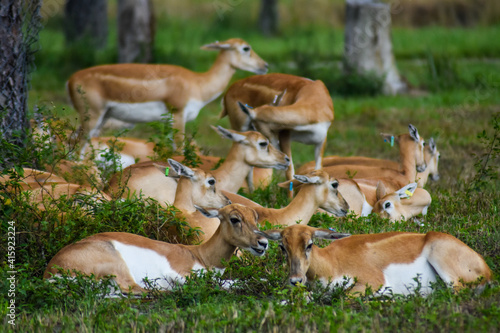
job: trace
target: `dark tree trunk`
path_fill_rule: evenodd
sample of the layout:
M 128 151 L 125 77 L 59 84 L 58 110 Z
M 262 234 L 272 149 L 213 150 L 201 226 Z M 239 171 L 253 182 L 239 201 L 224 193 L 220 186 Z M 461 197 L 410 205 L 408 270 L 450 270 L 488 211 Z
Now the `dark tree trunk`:
M 361 72 L 374 72 L 379 75 L 384 77 L 384 94 L 396 94 L 405 91 L 407 88 L 406 84 L 402 81 L 398 72 L 392 50 L 392 44 L 390 32 L 391 28 L 391 18 L 390 5 L 370 0 L 346 0 L 345 46 L 344 62 L 348 71 L 355 70 Z
M 27 103 L 29 55 L 27 49 L 24 38 L 23 29 L 23 10 L 24 2 L 19 0 L 0 0 L 0 130 L 1 140 L 19 147 L 24 147 L 26 129 L 29 127 L 27 116 Z M 16 161 L 12 161 L 9 157 L 1 156 L 0 167 L 12 167 Z M 7 153 L 0 149 L 2 155 Z
M 261 0 L 261 7 L 259 17 L 259 28 L 262 33 L 268 36 L 273 35 L 277 32 L 278 12 L 277 4 L 277 0 Z
M 123 63 L 137 62 L 142 63 L 147 63 L 152 61 L 152 52 L 155 30 L 154 26 L 155 22 L 153 12 L 153 5 L 151 0 L 118 0 L 118 39 L 119 43 L 118 56 L 118 62 Z
M 72 43 L 87 38 L 92 45 L 88 45 L 100 49 L 105 47 L 107 43 L 108 28 L 107 9 L 107 0 L 67 0 L 65 8 L 65 29 L 66 41 Z

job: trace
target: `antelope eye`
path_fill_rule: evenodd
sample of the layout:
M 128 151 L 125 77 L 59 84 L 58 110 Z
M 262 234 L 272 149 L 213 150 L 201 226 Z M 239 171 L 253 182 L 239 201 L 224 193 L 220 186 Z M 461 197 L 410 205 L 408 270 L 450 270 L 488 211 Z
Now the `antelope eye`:
M 208 183 L 210 186 L 214 186 L 216 182 L 215 179 L 211 178 L 213 179 L 209 179 L 208 182 Z
M 285 253 L 286 251 L 283 245 L 281 244 L 279 244 L 280 249 Z
M 251 49 L 251 47 L 250 46 L 246 46 L 241 49 L 245 52 L 249 52 Z
M 311 243 L 307 245 L 306 250 L 307 251 L 311 250 L 312 248 L 313 243 Z
M 259 141 L 259 146 L 263 148 L 267 147 L 268 146 L 268 142 L 264 141 L 260 142 Z
M 337 189 L 338 187 L 338 182 L 333 182 L 331 185 L 333 189 Z
M 234 224 L 238 223 L 241 221 L 237 218 L 230 218 L 230 222 Z
M 384 205 L 384 209 L 385 207 L 386 209 L 391 207 L 391 203 L 390 202 L 386 202 Z

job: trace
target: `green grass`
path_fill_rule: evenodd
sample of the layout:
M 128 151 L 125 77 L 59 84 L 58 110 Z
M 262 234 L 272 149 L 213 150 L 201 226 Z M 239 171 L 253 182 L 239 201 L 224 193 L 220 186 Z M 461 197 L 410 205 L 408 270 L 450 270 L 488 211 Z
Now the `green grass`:
M 262 259 L 247 255 L 231 260 L 223 278 L 239 279 L 244 288 L 224 292 L 212 276 L 192 278 L 181 288 L 171 293 L 155 293 L 149 298 L 102 299 L 101 295 L 108 284 L 97 285 L 84 278 L 77 279 L 77 284 L 62 282 L 56 285 L 43 281 L 41 275 L 48 261 L 63 246 L 94 233 L 106 231 L 127 231 L 158 239 L 168 239 L 159 226 L 163 223 L 180 223 L 173 210 L 163 210 L 150 201 L 140 200 L 91 205 L 91 213 L 63 199 L 45 213 L 29 206 L 24 199 L 16 197 L 12 206 L 0 201 L 1 230 L 6 230 L 6 221 L 15 220 L 17 233 L 16 264 L 18 280 L 16 293 L 17 331 L 108 331 L 127 332 L 176 331 L 403 331 L 496 332 L 500 326 L 500 239 L 498 153 L 488 162 L 497 178 L 489 176 L 479 177 L 475 165 L 487 152 L 495 131 L 492 120 L 500 111 L 500 45 L 494 42 L 500 26 L 470 29 L 452 29 L 437 27 L 421 29 L 393 29 L 394 49 L 400 71 L 423 94 L 398 96 L 346 97 L 332 93 L 335 109 L 335 120 L 329 132 L 327 154 L 360 155 L 397 159 L 397 151 L 381 141 L 379 132 L 403 133 L 409 123 L 415 124 L 423 138 L 434 137 L 441 154 L 440 181 L 427 184 L 433 199 L 428 215 L 419 219 L 424 227 L 412 222 L 392 223 L 375 217 L 334 219 L 317 213 L 310 223 L 315 226 L 332 226 L 341 231 L 355 234 L 394 231 L 426 232 L 432 230 L 447 232 L 460 239 L 483 256 L 497 278 L 480 296 L 467 289 L 457 293 L 440 285 L 428 298 L 412 295 L 387 301 L 368 297 L 351 297 L 339 290 L 327 295 L 320 286 L 307 286 L 312 301 L 307 302 L 304 288 L 286 288 L 287 267 L 276 243 Z M 334 70 L 343 48 L 343 33 L 341 29 L 311 28 L 285 31 L 277 38 L 263 38 L 253 29 L 239 30 L 231 27 L 230 22 L 218 22 L 205 26 L 201 23 L 159 20 L 155 62 L 176 63 L 199 71 L 207 69 L 216 54 L 199 50 L 201 44 L 236 36 L 247 39 L 261 56 L 271 63 L 271 67 L 299 75 L 308 70 L 328 77 Z M 44 105 L 64 118 L 73 120 L 74 114 L 66 99 L 63 83 L 74 70 L 95 64 L 112 62 L 115 56 L 113 36 L 106 50 L 94 55 L 81 45 L 65 47 L 59 24 L 55 20 L 41 34 L 42 49 L 37 56 L 37 68 L 33 75 L 29 105 Z M 220 105 L 216 100 L 201 111 L 199 118 L 187 126 L 188 133 L 197 130 L 196 141 L 213 155 L 225 156 L 231 143 L 222 140 L 207 124 L 229 125 L 227 119 L 218 120 Z M 275 179 L 270 188 L 253 193 L 250 197 L 264 205 L 283 206 L 289 201 L 275 183 L 283 179 L 283 172 L 275 172 Z M 313 158 L 313 148 L 296 143 L 292 147 L 296 166 Z M 287 64 L 301 51 L 302 56 L 324 69 L 296 68 Z M 126 135 L 148 138 L 154 130 L 150 125 L 139 125 Z M 8 297 L 1 298 L 0 316 L 6 318 Z M 42 157 L 29 150 L 24 154 L 27 161 Z M 483 130 L 491 141 L 483 142 L 477 137 Z M 0 294 L 7 295 L 7 283 L 1 283 Z M 65 212 L 65 223 L 58 222 L 60 210 Z M 4 331 L 13 329 L 5 320 L 2 325 Z M 250 74 L 239 72 L 234 79 L 245 77 Z M 8 270 L 4 261 L 1 269 L 5 276 Z M 5 238 L 0 247 L 4 254 Z M 432 74 L 431 63 L 437 70 Z

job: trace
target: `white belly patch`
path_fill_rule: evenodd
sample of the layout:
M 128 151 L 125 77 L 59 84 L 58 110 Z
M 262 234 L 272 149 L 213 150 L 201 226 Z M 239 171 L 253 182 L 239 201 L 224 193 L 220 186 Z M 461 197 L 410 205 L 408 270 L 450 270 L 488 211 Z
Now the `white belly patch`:
M 328 130 L 332 122 L 324 122 L 320 123 L 300 126 L 296 126 L 291 133 L 292 140 L 306 144 L 318 144 L 322 143 L 325 139 L 327 135 Z
M 158 286 L 164 289 L 172 289 L 177 284 L 182 284 L 185 282 L 185 278 L 174 270 L 172 268 L 167 259 L 156 252 L 152 250 L 126 244 L 116 241 L 112 241 L 114 247 L 120 254 L 127 266 L 131 275 L 137 284 L 146 289 L 147 285 L 144 281 L 145 277 L 154 285 Z
M 140 103 L 124 103 L 112 101 L 109 101 L 106 106 L 109 110 L 107 116 L 111 118 L 115 118 L 130 123 L 139 123 L 156 121 L 161 120 L 163 114 L 169 113 L 164 103 L 159 101 L 155 101 Z
M 407 264 L 392 264 L 386 267 L 383 272 L 385 280 L 385 285 L 379 291 L 379 293 L 383 293 L 385 288 L 390 288 L 393 294 L 401 294 L 405 295 L 413 293 L 417 289 L 418 284 L 415 280 L 418 275 L 418 279 L 421 288 L 420 293 L 425 295 L 432 292 L 431 283 L 436 283 L 436 272 L 424 256 L 419 256 L 414 262 Z

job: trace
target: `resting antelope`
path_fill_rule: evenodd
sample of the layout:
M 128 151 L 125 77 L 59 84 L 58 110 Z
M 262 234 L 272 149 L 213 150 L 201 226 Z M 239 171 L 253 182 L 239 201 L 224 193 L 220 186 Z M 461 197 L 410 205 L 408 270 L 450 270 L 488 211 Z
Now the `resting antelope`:
M 213 65 L 207 72 L 197 73 L 179 66 L 169 65 L 143 64 L 118 64 L 97 66 L 78 71 L 69 78 L 67 85 L 70 97 L 75 108 L 79 114 L 82 127 L 81 139 L 86 140 L 90 137 L 98 136 L 101 128 L 108 118 L 112 118 L 131 123 L 149 122 L 160 120 L 162 115 L 168 112 L 172 113 L 173 121 L 173 127 L 178 130 L 180 135 L 184 134 L 185 123 L 194 120 L 204 106 L 218 97 L 225 89 L 237 69 L 243 70 L 259 74 L 267 73 L 268 65 L 252 49 L 249 44 L 241 39 L 236 38 L 204 45 L 202 49 L 220 51 Z M 82 150 L 86 147 L 84 143 Z
M 187 275 L 203 269 L 214 269 L 224 271 L 222 260 L 229 260 L 237 248 L 247 250 L 256 256 L 263 256 L 268 247 L 268 240 L 261 235 L 257 234 L 256 214 L 252 209 L 236 204 L 232 204 L 224 207 L 217 211 L 205 211 L 209 217 L 218 217 L 221 222 L 219 227 L 213 237 L 203 244 L 191 246 L 167 243 L 128 233 L 120 232 L 101 233 L 86 238 L 76 243 L 67 246 L 60 250 L 49 263 L 43 277 L 50 278 L 58 274 L 58 268 L 65 270 L 78 271 L 86 275 L 92 274 L 97 278 L 112 275 L 120 288 L 124 292 L 140 293 L 147 292 L 145 278 L 149 281 L 163 289 L 171 289 L 177 284 L 183 284 Z
M 253 131 L 245 132 L 237 132 L 219 127 L 213 127 L 222 137 L 233 141 L 232 146 L 223 163 L 216 170 L 210 171 L 217 180 L 218 188 L 231 192 L 237 192 L 242 185 L 246 177 L 252 166 L 256 166 L 262 168 L 267 168 L 286 169 L 290 162 L 289 158 L 283 153 L 279 151 L 269 144 L 269 140 L 265 136 L 258 132 Z M 122 175 L 115 175 L 110 182 L 110 190 L 114 192 L 121 187 L 126 186 L 129 192 L 123 194 L 128 194 L 141 191 L 146 196 L 153 197 L 161 203 L 174 203 L 177 183 L 171 177 L 165 177 L 163 173 L 158 172 L 154 162 L 147 162 L 134 165 L 124 170 Z
M 19 184 L 22 190 L 30 190 L 38 188 L 45 185 L 49 185 L 59 183 L 64 183 L 67 181 L 65 179 L 51 172 L 30 168 L 23 168 L 22 167 L 23 171 L 22 175 L 18 175 L 19 178 L 15 177 L 13 178 L 6 174 L 0 176 L 0 184 L 4 186 L 6 191 L 10 191 L 15 189 L 8 183 L 14 181 Z
M 259 223 L 263 223 L 267 221 L 274 225 L 292 225 L 298 223 L 303 224 L 307 224 L 312 216 L 319 208 L 323 209 L 337 217 L 345 216 L 349 210 L 349 206 L 338 189 L 338 181 L 321 170 L 316 170 L 304 175 L 294 175 L 293 186 L 298 189 L 298 193 L 287 206 L 279 209 L 269 208 L 263 207 L 252 202 L 247 203 L 245 199 L 242 200 L 235 195 L 227 195 L 230 199 L 252 207 L 258 214 L 258 219 Z M 286 182 L 278 185 L 288 189 L 290 182 Z
M 388 218 L 393 222 L 401 220 L 404 221 L 421 214 L 425 216 L 432 201 L 430 194 L 425 189 L 417 187 L 417 183 L 412 183 L 393 193 L 387 193 L 385 188 L 381 183 L 377 188 L 377 201 L 373 207 L 373 213 L 377 214 L 384 218 Z
M 281 230 L 274 230 L 259 232 L 272 240 L 280 240 L 282 248 L 286 254 L 290 270 L 289 281 L 290 285 L 304 284 L 309 280 L 319 280 L 325 287 L 330 281 L 333 286 L 346 282 L 351 288 L 350 293 L 365 292 L 366 288 L 370 287 L 379 294 L 389 291 L 396 294 L 410 294 L 418 288 L 414 279 L 418 277 L 422 294 L 432 292 L 431 284 L 440 279 L 456 288 L 462 288 L 464 283 L 475 282 L 481 279 L 481 286 L 492 279 L 492 273 L 482 257 L 462 242 L 449 234 L 431 231 L 425 234 L 402 232 L 393 232 L 376 234 L 352 235 L 339 233 L 324 229 L 319 229 L 304 225 L 294 225 Z M 332 240 L 340 239 L 321 249 L 312 243 L 315 238 Z
M 396 170 L 382 167 L 374 167 L 363 165 L 339 165 L 326 167 L 322 168 L 331 175 L 338 178 L 370 179 L 369 178 L 375 179 L 388 178 L 398 184 L 398 188 L 416 180 L 417 175 L 417 171 L 420 172 L 424 171 L 426 167 L 423 150 L 424 144 L 424 140 L 419 136 L 418 131 L 414 126 L 410 124 L 408 133 L 397 136 L 388 135 L 384 134 L 385 137 L 393 137 L 396 142 L 400 145 L 400 160 L 401 166 L 400 170 Z
M 320 169 L 322 164 L 322 158 L 326 143 L 327 132 L 334 118 L 333 102 L 327 89 L 321 80 L 313 81 L 306 78 L 291 75 L 274 73 L 270 74 L 253 76 L 236 82 L 229 88 L 224 97 L 221 117 L 228 116 L 233 129 L 240 130 L 249 130 L 254 128 L 270 138 L 273 144 L 287 154 L 291 159 L 291 140 L 315 146 L 315 153 L 316 169 Z M 286 173 L 287 180 L 291 180 L 294 173 L 293 161 Z
M 338 165 L 363 165 L 372 167 L 387 168 L 397 170 L 401 170 L 401 164 L 397 162 L 390 160 L 358 156 L 340 157 L 342 156 L 327 156 L 323 158 L 323 167 L 326 167 Z M 426 143 L 424 147 L 424 159 L 426 166 L 425 170 L 422 172 L 418 172 L 416 178 L 417 178 L 419 187 L 424 187 L 429 177 L 434 181 L 439 180 L 439 175 L 438 166 L 440 154 L 436 146 L 435 140 L 431 137 Z M 311 161 L 304 164 L 298 169 L 297 173 L 301 174 L 306 173 L 314 169 L 315 161 Z M 386 141 L 388 136 L 384 135 Z

